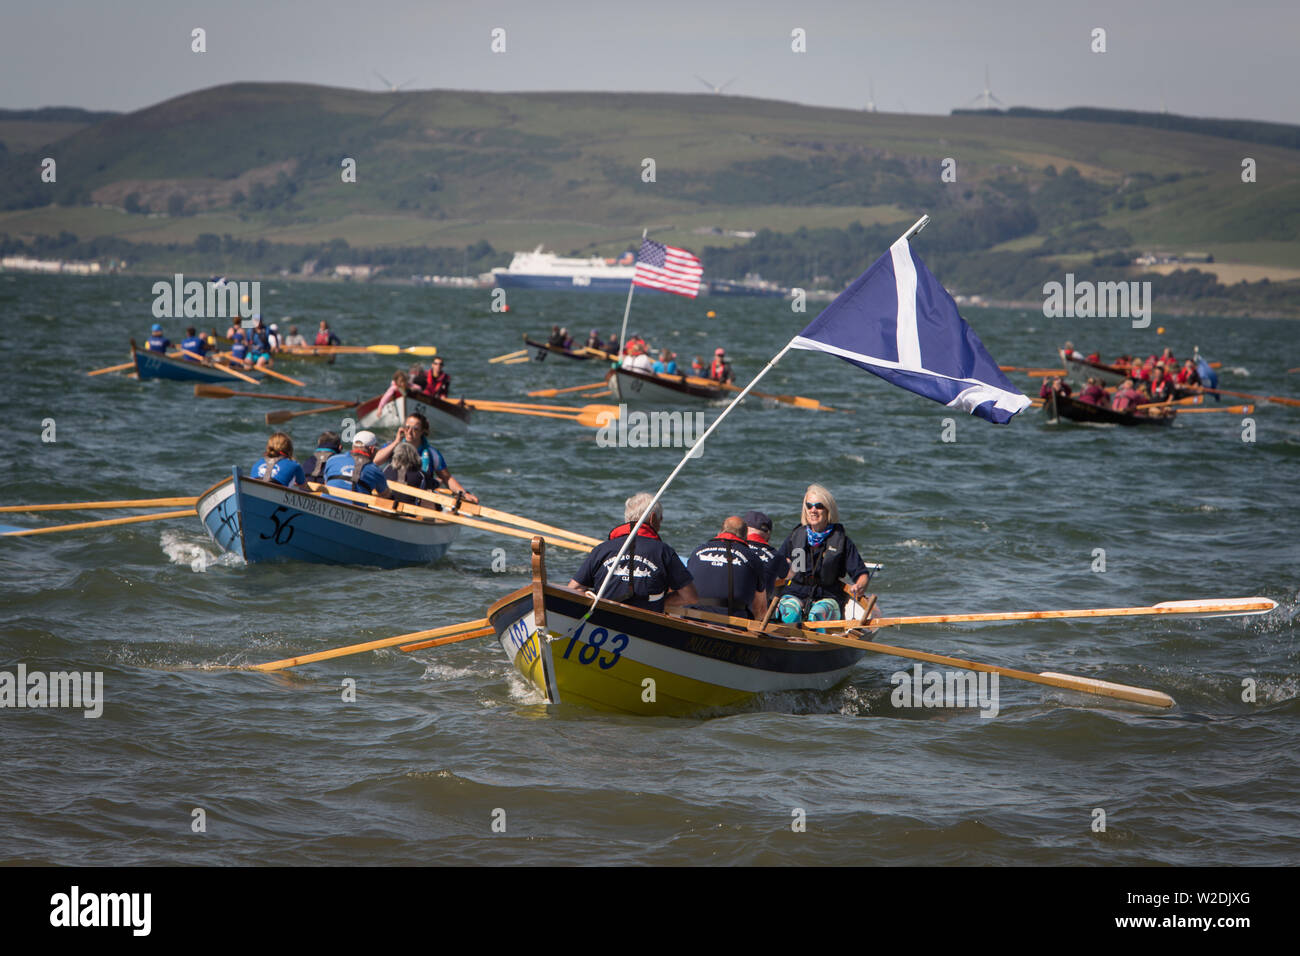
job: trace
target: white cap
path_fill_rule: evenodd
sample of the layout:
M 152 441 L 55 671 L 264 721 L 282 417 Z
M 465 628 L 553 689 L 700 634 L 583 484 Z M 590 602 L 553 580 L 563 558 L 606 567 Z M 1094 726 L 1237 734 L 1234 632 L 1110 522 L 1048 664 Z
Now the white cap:
M 376 435 L 367 429 L 356 433 L 352 442 L 353 446 L 375 447 L 379 444 Z

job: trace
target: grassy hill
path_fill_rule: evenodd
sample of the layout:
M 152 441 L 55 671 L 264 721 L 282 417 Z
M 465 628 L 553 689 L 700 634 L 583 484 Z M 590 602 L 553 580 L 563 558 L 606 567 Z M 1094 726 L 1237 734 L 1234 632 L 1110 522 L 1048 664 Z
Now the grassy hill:
M 231 237 L 222 250 L 258 240 L 304 249 L 336 239 L 369 248 L 467 247 L 486 240 L 501 265 L 511 250 L 543 243 L 557 251 L 619 251 L 649 226 L 657 237 L 703 251 L 730 275 L 760 261 L 754 242 L 694 232 L 706 228 L 767 230 L 794 240 L 802 229 L 831 237 L 855 223 L 888 234 L 923 210 L 934 216 L 925 244 L 952 252 L 1029 256 L 1054 265 L 1141 249 L 1209 252 L 1220 263 L 1252 265 L 1286 279 L 1300 267 L 1300 149 L 1178 129 L 1039 115 L 965 114 L 943 117 L 859 112 L 715 95 L 430 92 L 373 93 L 291 84 L 235 84 L 202 91 L 70 129 L 59 139 L 0 154 L 0 234 L 25 239 L 71 234 L 80 241 L 111 237 L 156 247 L 193 243 L 202 235 Z M 802 276 L 773 274 L 790 282 L 810 279 L 813 268 L 840 280 L 817 256 Z M 39 181 L 39 158 L 57 159 L 57 183 Z M 1241 162 L 1248 155 L 1257 163 L 1258 182 L 1241 183 Z M 789 254 L 766 259 L 769 269 L 797 271 Z M 941 162 L 956 160 L 957 183 L 940 182 Z M 357 182 L 342 183 L 340 163 L 355 158 Z M 645 158 L 655 160 L 655 182 L 641 180 Z M 1285 145 L 1290 126 L 1272 137 Z

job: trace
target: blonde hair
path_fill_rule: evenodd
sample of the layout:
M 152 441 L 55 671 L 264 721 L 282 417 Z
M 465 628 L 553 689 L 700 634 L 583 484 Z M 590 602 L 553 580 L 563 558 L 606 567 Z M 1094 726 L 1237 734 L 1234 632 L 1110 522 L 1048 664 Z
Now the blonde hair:
M 287 433 L 280 431 L 274 433 L 268 438 L 265 451 L 265 458 L 278 457 L 293 458 L 293 442 Z
M 810 524 L 809 518 L 805 504 L 809 500 L 824 503 L 827 507 L 827 514 L 828 522 L 832 524 L 839 522 L 838 506 L 834 497 L 825 487 L 818 484 L 810 484 L 806 490 L 800 504 L 801 520 L 803 524 Z

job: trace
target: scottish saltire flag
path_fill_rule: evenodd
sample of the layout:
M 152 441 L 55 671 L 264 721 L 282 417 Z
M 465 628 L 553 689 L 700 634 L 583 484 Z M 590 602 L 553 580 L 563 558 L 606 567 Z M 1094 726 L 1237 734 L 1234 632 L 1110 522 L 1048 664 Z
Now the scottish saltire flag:
M 833 354 L 900 387 L 1002 425 L 1031 404 L 1029 399 L 1012 385 L 957 310 L 956 303 L 913 250 L 906 238 L 900 238 L 794 339 L 791 346 Z
M 657 289 L 694 298 L 698 295 L 699 285 L 703 270 L 699 259 L 686 250 L 643 239 L 637 258 L 633 285 Z

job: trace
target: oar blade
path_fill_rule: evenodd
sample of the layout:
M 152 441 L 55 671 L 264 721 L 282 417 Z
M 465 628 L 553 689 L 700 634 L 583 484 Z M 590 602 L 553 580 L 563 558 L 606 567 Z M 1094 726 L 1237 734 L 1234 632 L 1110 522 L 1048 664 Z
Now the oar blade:
M 1051 672 L 1041 672 L 1038 676 L 1049 679 L 1053 682 L 1053 686 L 1162 708 L 1172 708 L 1176 702 L 1171 696 L 1159 691 L 1097 679 Z
M 1219 618 L 1252 616 L 1268 613 L 1277 608 L 1278 604 L 1269 598 L 1256 597 L 1231 598 L 1212 601 L 1192 600 L 1163 602 L 1152 606 L 1161 609 L 1170 609 L 1164 612 L 1172 616 L 1198 618 Z

